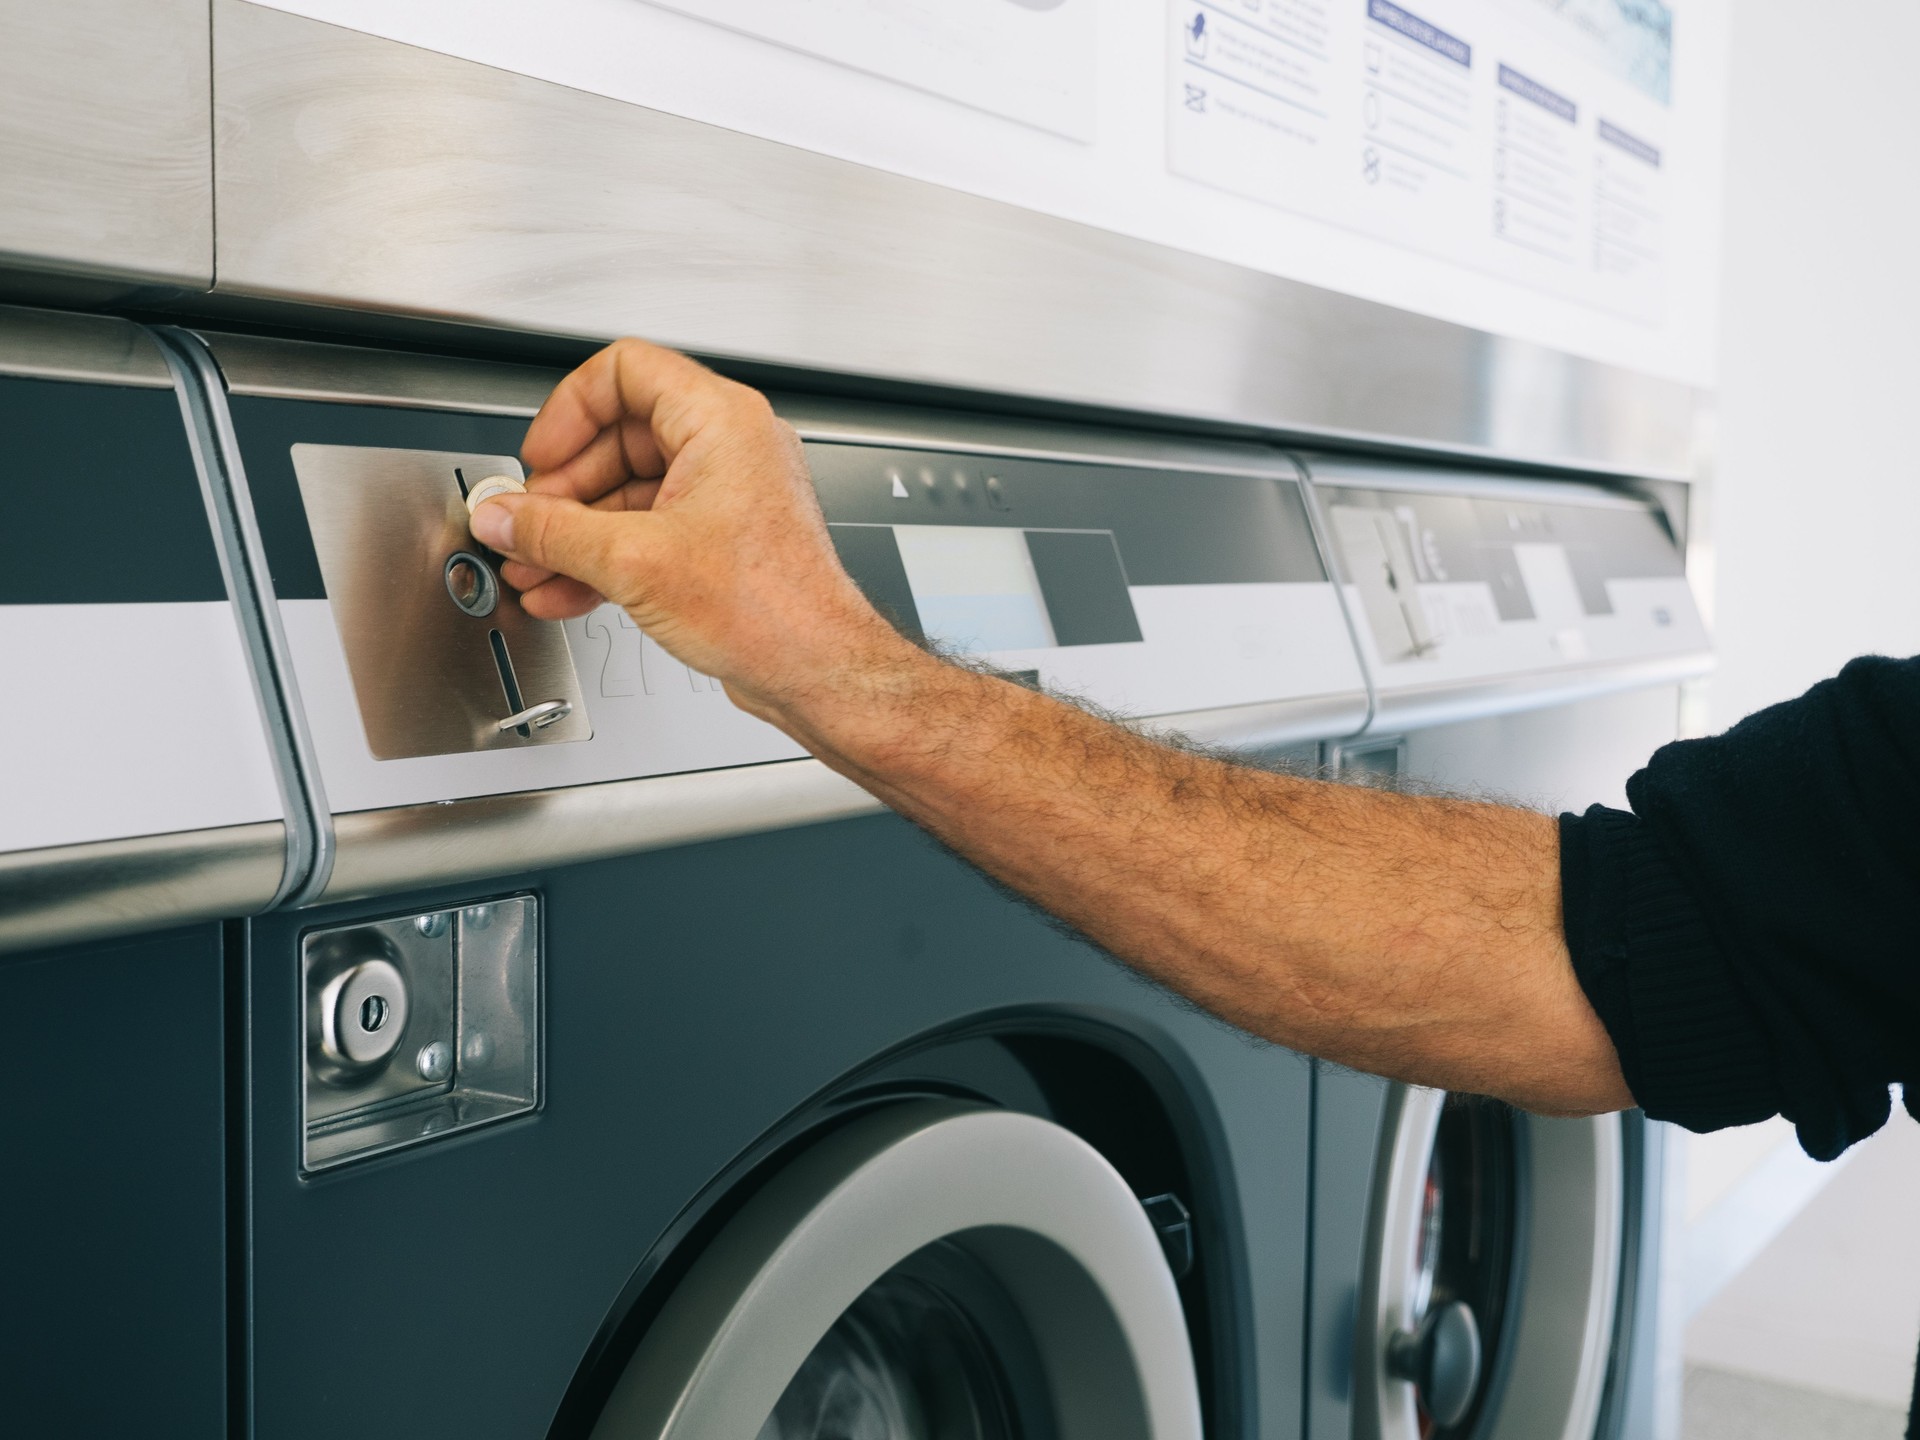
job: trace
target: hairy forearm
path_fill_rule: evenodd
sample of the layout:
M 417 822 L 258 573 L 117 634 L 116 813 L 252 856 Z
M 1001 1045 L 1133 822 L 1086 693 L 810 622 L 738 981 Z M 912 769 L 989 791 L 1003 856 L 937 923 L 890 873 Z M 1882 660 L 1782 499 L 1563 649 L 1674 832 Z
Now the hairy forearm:
M 1304 1052 L 1408 1081 L 1499 1096 L 1541 1111 L 1585 1113 L 1631 1104 L 1611 1045 L 1575 981 L 1562 937 L 1556 825 L 1548 817 L 1506 807 L 1343 786 L 1228 763 L 1150 740 L 1061 702 L 917 653 L 896 652 L 857 682 L 776 718 L 814 751 L 1013 889 L 1031 897 L 1128 964 L 1253 1033 Z
M 1629 1103 L 1613 1049 L 1574 978 L 1561 935 L 1557 842 L 1553 822 L 1518 810 L 1341 787 L 1239 767 L 1147 740 L 1068 705 L 937 659 L 903 641 L 837 564 L 798 439 L 761 397 L 673 353 L 625 340 L 595 355 L 558 387 L 528 432 L 529 493 L 487 500 L 472 516 L 475 537 L 510 558 L 502 573 L 530 615 L 549 620 L 587 614 L 605 598 L 694 670 L 721 677 L 737 703 L 777 725 L 998 878 L 1162 983 L 1260 1036 L 1349 1065 L 1431 1085 L 1488 1093 L 1547 1111 L 1599 1110 Z

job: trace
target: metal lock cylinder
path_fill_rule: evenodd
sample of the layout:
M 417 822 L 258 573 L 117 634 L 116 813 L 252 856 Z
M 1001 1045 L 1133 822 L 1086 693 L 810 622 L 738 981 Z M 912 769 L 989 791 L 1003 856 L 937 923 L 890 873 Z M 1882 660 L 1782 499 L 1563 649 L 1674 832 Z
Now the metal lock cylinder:
M 311 971 L 308 1036 L 310 1064 L 316 1075 L 335 1084 L 356 1082 L 383 1068 L 398 1050 L 406 1032 L 410 1006 L 407 982 L 383 936 L 369 930 L 345 933 L 328 947 L 333 953 Z

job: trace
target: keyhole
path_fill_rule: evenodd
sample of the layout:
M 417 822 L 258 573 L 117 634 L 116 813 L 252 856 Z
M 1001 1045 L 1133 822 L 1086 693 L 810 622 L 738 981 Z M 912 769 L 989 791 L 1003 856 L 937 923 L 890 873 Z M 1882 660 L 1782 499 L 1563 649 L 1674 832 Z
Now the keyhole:
M 361 1028 L 368 1033 L 377 1032 L 385 1024 L 389 1014 L 389 1003 L 385 997 L 377 995 L 370 995 L 364 1000 L 360 1008 L 359 1017 Z

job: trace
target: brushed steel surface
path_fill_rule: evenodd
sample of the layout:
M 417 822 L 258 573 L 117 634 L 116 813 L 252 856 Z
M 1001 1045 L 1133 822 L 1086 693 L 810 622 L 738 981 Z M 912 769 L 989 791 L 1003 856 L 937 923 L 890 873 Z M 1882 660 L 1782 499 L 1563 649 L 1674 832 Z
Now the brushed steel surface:
M 208 330 L 200 332 L 216 358 L 230 394 L 240 395 L 532 416 L 565 373 L 562 369 Z
M 1501 472 L 1477 472 L 1471 469 L 1423 468 L 1353 456 L 1302 451 L 1292 453 L 1300 473 L 1315 486 L 1329 488 L 1352 487 L 1490 498 L 1512 502 L 1555 504 L 1575 503 L 1592 508 L 1639 510 L 1673 497 L 1675 489 L 1681 499 L 1691 492 L 1692 486 L 1671 486 L 1665 482 L 1637 485 Z
M 1294 458 L 1258 441 L 1195 437 L 1107 424 L 1094 425 L 817 395 L 775 386 L 766 391 L 777 412 L 807 440 L 909 449 L 932 449 L 1013 458 L 1032 458 L 1299 479 L 1302 471 Z M 532 417 L 567 372 L 561 368 L 206 330 L 199 332 L 216 358 L 231 395 L 422 408 Z
M 335 815 L 336 853 L 329 882 L 317 900 L 330 902 L 520 872 L 531 855 L 550 865 L 574 864 L 649 850 L 880 813 L 882 802 L 818 761 L 810 759 Z M 1149 732 L 1175 732 L 1205 744 L 1264 748 L 1349 734 L 1365 719 L 1364 699 L 1356 694 L 1159 717 L 1143 723 Z
M 24 307 L 0 306 L 0 374 L 38 378 L 168 389 L 174 382 L 162 354 L 148 333 L 129 322 L 115 318 Z
M 324 882 L 333 858 L 329 810 L 277 606 L 266 603 L 274 593 L 227 399 L 211 355 L 195 335 L 171 326 L 152 331 L 172 375 L 225 582 L 243 643 L 260 716 L 270 746 L 285 817 L 286 854 L 282 881 L 272 903 L 304 903 Z
M 497 601 L 484 616 L 469 615 L 449 595 L 448 565 L 457 558 L 474 567 L 496 564 L 472 538 L 458 473 L 471 485 L 495 473 L 523 474 L 515 457 L 380 448 L 300 444 L 293 447 L 293 461 L 332 609 L 348 661 L 369 745 L 378 759 L 393 759 L 586 740 L 593 734 L 586 703 L 561 624 L 528 617 L 513 591 L 496 581 Z M 567 702 L 569 713 L 549 721 L 502 729 L 500 720 L 555 701 Z M 497 656 L 503 645 L 520 695 L 507 694 Z
M 1627 690 L 1679 684 L 1708 675 L 1715 663 L 1711 653 L 1696 653 L 1613 665 L 1549 670 L 1424 689 L 1378 689 L 1365 734 L 1378 735 L 1555 706 Z
M 947 189 L 234 0 L 214 0 L 217 183 L 220 226 L 219 295 L 592 339 L 632 332 L 712 356 L 1254 428 L 1279 435 L 1383 444 L 1608 472 L 1685 477 L 1695 465 L 1696 390 Z
M 263 910 L 273 898 L 281 880 L 287 849 L 284 826 L 277 821 L 215 830 L 100 842 L 53 849 L 0 854 L 0 953 L 128 934 L 195 921 L 244 916 Z
M 209 8 L 205 0 L 16 0 L 0 25 L 0 266 L 119 278 L 132 285 L 207 287 L 213 275 L 213 201 Z
M 301 1167 L 310 1173 L 370 1155 L 438 1140 L 533 1109 L 539 1101 L 540 902 L 532 895 L 513 895 L 442 911 L 362 921 L 305 936 L 301 945 L 307 1011 Z M 353 1036 L 367 995 L 387 996 L 391 1009 L 374 1035 Z M 357 1043 L 366 1057 L 349 1053 Z
M 868 1287 L 929 1244 L 944 1243 L 966 1253 L 996 1280 L 1022 1321 L 1051 1395 L 1055 1434 L 1070 1440 L 1201 1440 L 1199 1385 L 1181 1301 L 1157 1235 L 1127 1183 L 1103 1156 L 1072 1132 L 1036 1117 L 937 1100 L 886 1106 L 851 1121 L 791 1160 L 707 1243 L 649 1326 L 591 1433 L 599 1440 L 701 1440 L 757 1434 L 808 1354 Z
M 816 760 L 799 760 L 727 770 L 691 773 L 336 815 L 334 822 L 337 850 L 329 882 L 319 899 L 328 902 L 523 871 L 531 861 L 556 866 L 881 812 L 881 802 Z
M 806 440 L 890 448 L 939 450 L 1005 458 L 1027 458 L 1180 471 L 1259 476 L 1294 481 L 1302 477 L 1294 458 L 1269 444 L 1243 440 L 1183 436 L 1162 431 L 1124 428 L 1121 424 L 1092 425 L 801 394 L 776 388 L 768 393 L 777 412 Z

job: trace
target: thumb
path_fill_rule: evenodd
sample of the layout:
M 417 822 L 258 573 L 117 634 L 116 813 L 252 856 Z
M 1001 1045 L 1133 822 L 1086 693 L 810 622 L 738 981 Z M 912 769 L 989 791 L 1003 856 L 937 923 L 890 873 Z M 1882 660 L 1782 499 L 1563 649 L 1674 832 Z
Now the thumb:
M 469 528 L 477 540 L 511 559 L 581 581 L 604 596 L 616 600 L 631 590 L 630 558 L 641 529 L 652 517 L 643 512 L 597 510 L 570 498 L 541 493 L 508 494 L 483 501 L 472 514 Z

